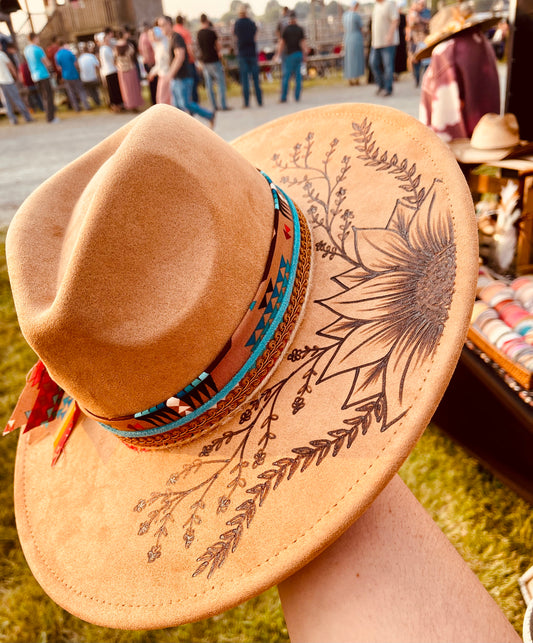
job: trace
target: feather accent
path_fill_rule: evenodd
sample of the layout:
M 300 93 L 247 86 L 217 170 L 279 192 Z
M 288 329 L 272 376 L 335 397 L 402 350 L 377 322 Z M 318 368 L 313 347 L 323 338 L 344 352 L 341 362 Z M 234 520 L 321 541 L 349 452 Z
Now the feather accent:
M 519 191 L 517 183 L 513 181 L 508 181 L 501 191 L 501 198 L 500 203 L 497 209 L 497 217 L 494 235 L 493 236 L 495 247 L 495 257 L 501 270 L 506 271 L 510 266 L 514 257 L 516 246 L 517 235 L 515 224 L 522 213 L 520 209 L 515 207 L 519 198 Z
M 52 463 L 52 467 L 55 465 L 63 450 L 67 441 L 71 434 L 80 416 L 80 408 L 71 396 L 65 395 L 63 401 L 61 412 L 64 412 L 64 418 L 54 441 L 54 449 Z

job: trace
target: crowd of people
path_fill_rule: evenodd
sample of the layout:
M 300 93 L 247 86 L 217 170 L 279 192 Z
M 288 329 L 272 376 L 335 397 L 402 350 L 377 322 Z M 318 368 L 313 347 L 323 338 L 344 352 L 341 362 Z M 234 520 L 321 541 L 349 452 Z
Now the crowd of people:
M 343 15 L 343 27 L 344 31 L 343 48 L 344 78 L 352 85 L 357 85 L 366 74 L 378 84 L 377 93 L 384 95 L 391 95 L 394 78 L 406 71 L 412 72 L 415 87 L 419 87 L 423 76 L 430 62 L 429 57 L 422 60 L 417 58 L 417 53 L 424 49 L 426 40 L 430 33 L 430 22 L 432 14 L 425 0 L 413 0 L 407 10 L 405 0 L 376 0 L 369 22 L 361 15 L 359 0 L 352 0 L 350 7 Z M 505 44 L 508 34 L 508 22 L 503 18 L 495 28 L 489 32 L 489 43 L 497 58 L 501 60 L 505 53 Z
M 353 0 L 349 10 L 343 15 L 344 33 L 344 75 L 350 84 L 357 84 L 366 70 L 365 37 L 369 37 L 368 71 L 377 85 L 376 94 L 385 97 L 392 95 L 395 75 L 408 69 L 412 70 L 415 86 L 421 85 L 420 120 L 434 131 L 446 142 L 460 138 L 469 138 L 481 117 L 487 113 L 500 113 L 500 92 L 497 62 L 504 54 L 508 28 L 506 20 L 496 16 L 484 17 L 475 15 L 469 2 L 446 6 L 433 16 L 426 5 L 426 0 L 414 0 L 407 13 L 401 11 L 404 0 L 376 0 L 368 27 L 364 27 L 357 0 Z
M 45 51 L 41 45 L 39 33 L 29 33 L 27 46 L 19 53 L 15 43 L 6 41 L 0 56 L 0 86 L 1 98 L 10 122 L 17 125 L 17 112 L 28 122 L 33 122 L 32 111 L 45 111 L 48 123 L 57 123 L 56 106 L 56 93 L 63 92 L 69 107 L 75 111 L 88 110 L 105 102 L 113 112 L 138 111 L 145 105 L 141 87 L 144 80 L 149 86 L 151 104 L 165 103 L 202 117 L 213 127 L 216 111 L 230 109 L 227 101 L 226 78 L 219 37 L 207 15 L 201 14 L 200 27 L 194 38 L 181 15 L 174 21 L 168 16 L 159 16 L 153 24 L 144 24 L 137 40 L 128 25 L 118 32 L 109 27 L 94 36 L 94 40 L 68 44 L 63 39 L 55 37 Z M 256 42 L 257 26 L 242 8 L 234 27 L 235 40 L 244 108 L 250 105 L 250 77 L 258 105 L 263 105 Z M 292 63 L 289 76 L 295 75 L 297 100 L 301 91 L 301 70 L 295 61 L 302 60 L 305 52 L 303 30 L 298 26 L 296 41 L 294 35 L 294 16 L 287 23 L 288 31 L 279 33 L 281 56 L 288 47 L 287 58 Z M 202 73 L 211 109 L 201 106 L 197 92 Z M 289 82 L 283 82 L 285 96 Z
M 411 69 L 413 73 L 416 88 L 420 85 L 421 74 L 427 65 L 414 61 L 413 56 L 424 44 L 425 39 L 428 35 L 431 12 L 426 5 L 426 0 L 413 0 L 407 15 L 402 10 L 405 5 L 405 0 L 376 0 L 370 22 L 366 25 L 360 13 L 360 6 L 358 0 L 352 0 L 349 10 L 343 14 L 344 39 L 343 43 L 344 55 L 344 76 L 351 85 L 357 85 L 368 70 L 369 76 L 377 85 L 377 95 L 392 96 L 394 76 Z M 365 54 L 368 48 L 369 55 Z
M 56 113 L 57 95 L 63 93 L 64 100 L 73 111 L 88 110 L 105 102 L 113 112 L 138 111 L 145 107 L 141 83 L 148 84 L 151 104 L 166 103 L 202 118 L 213 128 L 216 111 L 229 109 L 226 82 L 228 75 L 218 34 L 207 14 L 201 14 L 199 31 L 193 35 L 180 14 L 175 20 L 161 15 L 152 24 L 144 23 L 137 39 L 128 25 L 118 32 L 109 27 L 89 40 L 70 45 L 57 36 L 45 50 L 41 46 L 39 34 L 30 33 L 28 45 L 20 53 L 14 43 L 7 41 L 0 55 L 0 94 L 10 123 L 17 124 L 17 113 L 30 123 L 33 119 L 32 112 L 43 110 L 49 123 L 59 122 Z M 403 11 L 406 0 L 376 0 L 369 25 L 360 14 L 359 0 L 353 0 L 343 16 L 344 40 L 337 50 L 342 58 L 345 77 L 351 85 L 357 85 L 368 72 L 368 81 L 376 83 L 376 93 L 384 97 L 391 96 L 396 75 L 410 68 L 417 88 L 429 64 L 429 58 L 417 59 L 417 54 L 423 47 L 430 30 L 431 13 L 424 0 L 413 0 L 407 12 Z M 261 70 L 269 80 L 271 68 L 260 61 L 279 64 L 281 69 L 280 103 L 288 100 L 292 80 L 294 101 L 300 100 L 307 56 L 314 51 L 306 43 L 306 35 L 294 12 L 285 6 L 276 31 L 277 45 L 269 58 L 257 46 L 258 27 L 243 4 L 233 27 L 235 54 L 244 109 L 249 107 L 252 89 L 258 106 L 262 106 Z M 210 107 L 201 106 L 198 90 L 202 75 Z M 500 28 L 498 42 L 499 47 L 506 36 Z

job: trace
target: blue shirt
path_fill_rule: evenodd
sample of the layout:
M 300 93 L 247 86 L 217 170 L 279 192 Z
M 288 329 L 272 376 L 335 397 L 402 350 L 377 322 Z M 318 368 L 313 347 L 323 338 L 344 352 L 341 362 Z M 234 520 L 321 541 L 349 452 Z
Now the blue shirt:
M 69 50 L 63 47 L 57 51 L 55 58 L 56 65 L 58 65 L 61 69 L 61 74 L 64 80 L 75 80 L 79 79 L 79 73 L 75 66 L 76 60 L 76 56 Z
M 24 54 L 29 67 L 32 79 L 35 82 L 49 78 L 50 74 L 46 66 L 42 61 L 43 58 L 46 58 L 44 50 L 40 47 L 33 44 L 28 44 L 24 50 Z
M 237 39 L 238 55 L 243 56 L 256 56 L 256 51 L 255 36 L 257 29 L 256 25 L 250 18 L 244 17 L 239 19 L 235 22 L 234 29 L 234 33 Z

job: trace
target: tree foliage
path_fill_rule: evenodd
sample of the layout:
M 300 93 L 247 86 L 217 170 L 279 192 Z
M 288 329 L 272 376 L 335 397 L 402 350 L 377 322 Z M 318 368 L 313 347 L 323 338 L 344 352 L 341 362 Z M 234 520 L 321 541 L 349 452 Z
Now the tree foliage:
M 269 0 L 266 5 L 263 17 L 264 23 L 277 23 L 281 16 L 281 6 L 277 0 Z
M 248 15 L 251 15 L 251 8 L 249 3 L 244 3 L 240 0 L 232 0 L 228 11 L 222 15 L 221 20 L 222 22 L 229 23 L 236 20 L 239 16 L 239 12 L 242 5 L 244 4 L 248 11 Z
M 295 3 L 294 9 L 299 19 L 306 19 L 310 12 L 310 3 L 302 0 Z

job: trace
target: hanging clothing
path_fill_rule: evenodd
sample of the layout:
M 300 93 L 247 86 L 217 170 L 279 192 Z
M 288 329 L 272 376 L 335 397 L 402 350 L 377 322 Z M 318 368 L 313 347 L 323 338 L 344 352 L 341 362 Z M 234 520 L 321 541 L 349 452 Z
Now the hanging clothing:
M 492 46 L 486 37 L 479 31 L 461 34 L 436 46 L 432 54 L 431 61 L 422 81 L 419 116 L 421 121 L 430 127 L 446 142 L 458 138 L 470 138 L 477 123 L 486 112 L 500 113 L 500 91 L 496 59 Z

